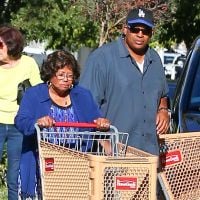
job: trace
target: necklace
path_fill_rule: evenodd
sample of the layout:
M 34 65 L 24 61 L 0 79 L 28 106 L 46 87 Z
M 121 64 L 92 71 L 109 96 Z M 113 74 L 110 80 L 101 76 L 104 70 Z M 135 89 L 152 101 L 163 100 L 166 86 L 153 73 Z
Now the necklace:
M 69 95 L 66 96 L 65 106 L 67 106 L 67 107 L 71 105 L 71 100 Z
M 50 97 L 55 104 L 56 102 L 56 104 L 61 106 L 66 107 L 71 105 L 71 101 L 70 96 L 69 94 L 64 95 L 66 96 L 62 95 L 64 96 L 59 96 L 52 86 L 52 84 L 49 88 L 49 93 Z

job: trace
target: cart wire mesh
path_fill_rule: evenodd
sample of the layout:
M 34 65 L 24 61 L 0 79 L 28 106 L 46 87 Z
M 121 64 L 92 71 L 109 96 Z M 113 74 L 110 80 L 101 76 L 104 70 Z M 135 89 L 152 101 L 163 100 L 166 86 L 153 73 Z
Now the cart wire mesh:
M 65 129 L 60 129 L 60 127 L 72 127 L 91 128 L 96 127 L 96 124 L 90 123 L 57 123 L 53 131 L 49 131 L 45 129 L 40 129 L 38 125 L 35 125 L 37 132 L 38 141 L 42 141 L 46 143 L 50 143 L 64 148 L 67 148 L 84 153 L 97 155 L 108 156 L 125 156 L 127 145 L 129 134 L 125 133 L 118 132 L 117 128 L 113 126 L 110 126 L 110 132 L 90 131 L 65 131 Z M 120 143 L 120 148 L 118 147 Z
M 191 132 L 189 133 L 170 134 L 164 135 L 159 135 L 160 153 L 160 157 L 161 171 L 159 174 L 159 180 L 163 189 L 166 200 L 200 200 L 200 132 Z

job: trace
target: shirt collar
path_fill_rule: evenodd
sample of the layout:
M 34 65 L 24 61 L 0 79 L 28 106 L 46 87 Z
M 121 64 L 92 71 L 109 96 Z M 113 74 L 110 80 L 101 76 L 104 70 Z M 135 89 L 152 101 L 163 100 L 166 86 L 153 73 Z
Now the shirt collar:
M 119 52 L 120 57 L 126 57 L 130 56 L 129 52 L 125 45 L 124 41 L 122 37 L 119 37 L 117 41 Z M 152 54 L 151 49 L 149 46 L 148 49 L 145 55 L 145 63 L 150 63 L 154 60 L 154 56 Z
M 122 37 L 119 37 L 117 41 L 118 49 L 119 49 L 119 53 L 120 57 L 128 57 L 130 55 L 128 50 L 127 49 L 125 45 L 124 40 Z
M 44 102 L 50 100 L 49 91 L 48 92 L 48 87 L 47 83 L 42 83 L 42 85 L 40 89 L 40 95 L 41 93 L 40 98 L 40 102 Z

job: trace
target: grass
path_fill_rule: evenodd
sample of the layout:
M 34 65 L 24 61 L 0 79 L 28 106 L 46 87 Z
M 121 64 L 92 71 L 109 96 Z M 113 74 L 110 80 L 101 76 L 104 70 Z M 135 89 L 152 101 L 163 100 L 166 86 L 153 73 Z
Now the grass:
M 7 194 L 7 190 L 6 186 L 2 186 L 1 184 L 0 189 L 0 199 L 3 200 L 7 200 L 8 199 Z

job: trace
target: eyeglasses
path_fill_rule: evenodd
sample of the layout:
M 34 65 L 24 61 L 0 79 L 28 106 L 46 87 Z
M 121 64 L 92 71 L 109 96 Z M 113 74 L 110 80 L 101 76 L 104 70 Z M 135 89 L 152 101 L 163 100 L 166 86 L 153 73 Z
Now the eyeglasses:
M 143 35 L 150 35 L 152 31 L 152 29 L 150 28 L 141 28 L 132 26 L 128 26 L 129 29 L 131 33 L 133 33 L 137 34 L 141 31 Z
M 58 80 L 68 79 L 66 80 L 68 81 L 73 81 L 74 77 L 74 75 L 73 74 L 59 73 L 58 73 L 54 76 L 56 76 Z

